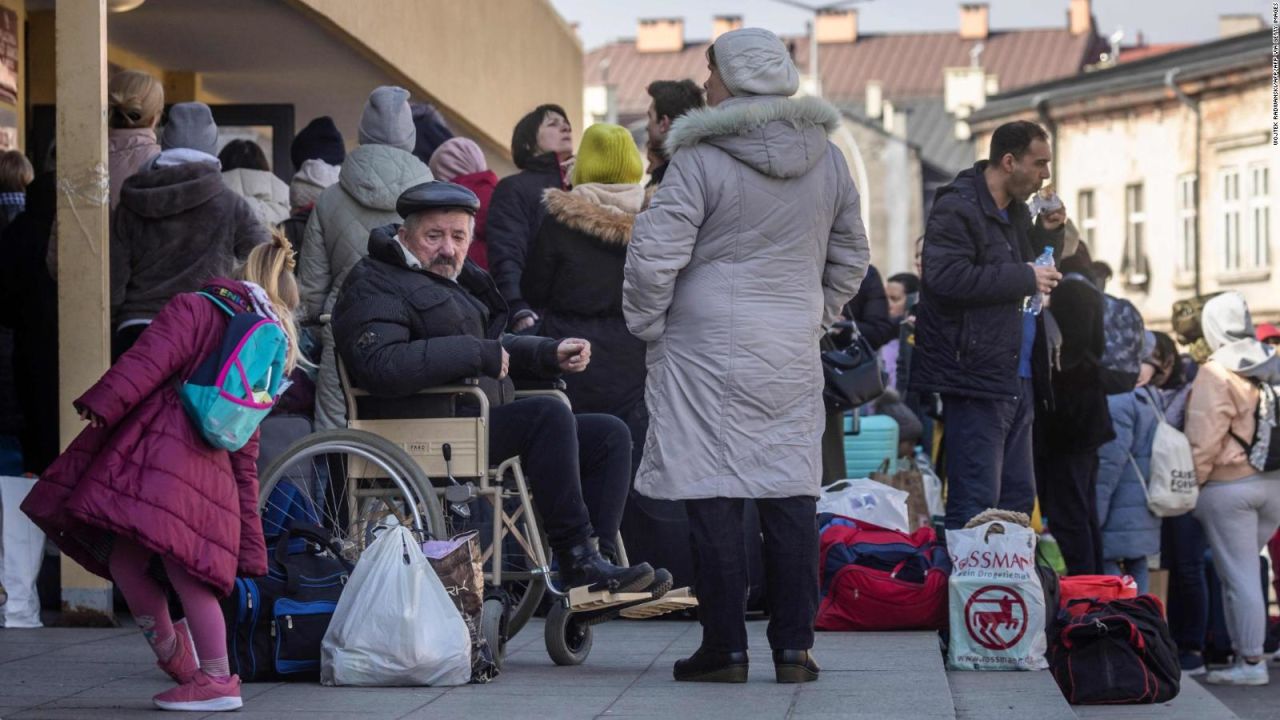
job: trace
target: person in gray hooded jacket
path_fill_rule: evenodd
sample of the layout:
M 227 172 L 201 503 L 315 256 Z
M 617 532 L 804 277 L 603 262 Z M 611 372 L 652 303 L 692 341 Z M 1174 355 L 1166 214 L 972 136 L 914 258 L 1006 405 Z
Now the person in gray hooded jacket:
M 307 223 L 299 263 L 299 282 L 304 318 L 313 322 L 330 313 L 347 274 L 366 254 L 372 229 L 402 221 L 395 209 L 396 200 L 406 189 L 433 179 L 428 167 L 413 155 L 416 133 L 408 103 L 409 93 L 400 87 L 385 86 L 374 89 L 365 105 L 358 131 L 360 146 L 345 157 L 337 183 L 327 188 L 320 196 Z M 323 347 L 317 381 L 315 420 L 317 428 L 345 428 L 346 418 L 345 405 L 339 381 L 331 331 L 327 327 L 322 334 Z
M 747 675 L 743 528 L 745 501 L 755 502 L 763 528 L 770 617 L 769 637 L 779 682 L 816 680 L 819 669 L 809 653 L 818 601 L 816 503 L 820 488 L 823 378 L 817 339 L 859 288 L 870 257 L 859 209 L 859 197 L 842 153 L 826 139 L 840 122 L 837 110 L 817 98 L 789 99 L 798 89 L 798 74 L 784 44 L 769 31 L 751 28 L 724 33 L 708 51 L 707 109 L 692 110 L 673 124 L 665 145 L 672 159 L 649 208 L 637 216 L 624 270 L 623 308 L 630 331 L 648 344 L 646 402 L 652 419 L 634 488 L 645 496 L 686 501 L 696 561 L 703 643 L 693 657 L 675 663 L 676 680 L 745 682 Z

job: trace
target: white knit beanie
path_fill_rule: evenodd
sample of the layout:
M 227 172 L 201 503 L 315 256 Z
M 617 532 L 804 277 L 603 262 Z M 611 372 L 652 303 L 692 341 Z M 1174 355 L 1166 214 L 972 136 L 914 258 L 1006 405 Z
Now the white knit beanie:
M 722 34 L 714 43 L 715 60 L 720 76 L 733 96 L 761 95 L 792 96 L 797 92 L 799 85 L 799 73 L 785 45 L 773 32 L 760 28 L 744 28 Z

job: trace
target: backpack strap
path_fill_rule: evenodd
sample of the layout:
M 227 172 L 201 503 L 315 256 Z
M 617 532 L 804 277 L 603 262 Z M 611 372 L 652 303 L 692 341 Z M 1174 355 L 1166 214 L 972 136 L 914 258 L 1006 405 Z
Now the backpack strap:
M 231 308 L 221 299 L 205 291 L 198 291 L 196 294 L 204 297 L 210 301 L 229 316 L 234 317 L 237 313 Z

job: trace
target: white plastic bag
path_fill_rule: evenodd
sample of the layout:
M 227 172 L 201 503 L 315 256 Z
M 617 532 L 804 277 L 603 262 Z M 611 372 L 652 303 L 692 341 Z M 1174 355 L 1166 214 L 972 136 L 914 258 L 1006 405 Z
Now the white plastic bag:
M 945 504 L 943 496 L 943 485 L 933 466 L 929 453 L 922 448 L 917 447 L 914 459 L 917 468 L 921 474 L 925 492 L 926 503 L 932 520 L 936 522 L 945 518 Z
M 363 553 L 339 601 L 322 643 L 321 681 L 325 685 L 388 686 L 464 685 L 471 676 L 471 641 L 465 622 L 409 530 L 399 525 L 383 531 Z
M 1153 440 L 1149 480 L 1139 476 L 1146 484 L 1148 509 L 1157 517 L 1172 517 L 1184 514 L 1194 509 L 1198 499 L 1198 482 L 1190 444 L 1185 435 L 1166 422 L 1161 404 L 1147 391 L 1159 416 L 1158 424 Z
M 994 521 L 969 529 L 947 531 L 947 543 L 953 566 L 949 584 L 950 631 L 947 664 L 951 670 L 1042 670 L 1047 668 L 1046 613 L 1044 597 L 1035 562 L 1036 534 L 1029 528 L 1016 524 Z
M 911 533 L 911 527 L 907 506 L 908 493 L 866 478 L 840 480 L 825 488 L 817 503 L 817 513 L 834 513 L 866 522 L 885 528 Z
M 7 601 L 0 607 L 0 627 L 15 628 L 42 628 L 39 598 L 37 592 L 37 579 L 44 554 L 45 534 L 21 511 L 19 506 L 36 482 L 36 478 L 0 476 L 0 503 L 2 507 L 3 527 L 0 543 L 0 581 L 8 595 Z

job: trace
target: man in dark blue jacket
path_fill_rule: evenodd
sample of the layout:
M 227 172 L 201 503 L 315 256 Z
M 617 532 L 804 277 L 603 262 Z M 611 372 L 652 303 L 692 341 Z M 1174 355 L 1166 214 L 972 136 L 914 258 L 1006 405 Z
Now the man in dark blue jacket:
M 1027 239 L 1032 220 L 1025 200 L 1049 178 L 1050 149 L 1047 133 L 1035 123 L 1020 121 L 999 126 L 992 137 L 989 158 L 960 173 L 953 182 L 939 190 L 926 227 L 922 261 L 922 294 L 917 310 L 917 330 L 910 382 L 912 391 L 938 393 L 943 399 L 944 436 L 948 490 L 946 528 L 960 528 L 976 514 L 992 506 L 1031 514 L 1036 499 L 1031 437 L 1037 386 L 1047 383 L 1048 354 L 1038 316 L 1024 311 L 1025 301 L 1037 292 L 1050 293 L 1062 276 L 1053 268 L 1035 267 L 1032 262 L 1038 253 Z

